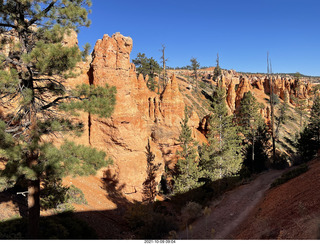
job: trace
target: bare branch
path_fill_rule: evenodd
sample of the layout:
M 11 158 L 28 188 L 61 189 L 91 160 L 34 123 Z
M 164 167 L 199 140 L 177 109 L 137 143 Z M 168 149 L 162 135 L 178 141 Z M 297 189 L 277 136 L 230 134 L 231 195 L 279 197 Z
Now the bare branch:
M 41 107 L 40 110 L 44 110 L 50 108 L 50 107 L 58 105 L 58 102 L 61 100 L 69 99 L 73 99 L 84 100 L 84 99 L 79 97 L 73 96 L 66 96 L 64 97 L 59 97 L 57 98 L 53 101 L 46 105 Z
M 18 126 L 18 127 L 12 129 L 8 129 L 4 131 L 7 133 L 11 133 L 16 132 L 22 128 L 27 128 L 31 123 L 32 122 L 28 122 L 26 123 Z

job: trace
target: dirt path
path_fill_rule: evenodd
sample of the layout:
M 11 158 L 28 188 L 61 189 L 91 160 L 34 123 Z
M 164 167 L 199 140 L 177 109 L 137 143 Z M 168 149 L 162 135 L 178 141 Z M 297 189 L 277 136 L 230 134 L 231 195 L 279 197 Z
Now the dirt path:
M 188 231 L 184 230 L 177 235 L 182 239 L 228 239 L 228 235 L 244 220 L 253 209 L 262 199 L 265 193 L 269 188 L 271 183 L 283 173 L 283 170 L 271 170 L 261 174 L 253 181 L 247 185 L 243 185 L 225 194 L 222 199 L 217 205 L 213 203 L 211 206 L 211 214 L 206 217 L 204 216 L 195 221 L 191 226 L 191 230 Z

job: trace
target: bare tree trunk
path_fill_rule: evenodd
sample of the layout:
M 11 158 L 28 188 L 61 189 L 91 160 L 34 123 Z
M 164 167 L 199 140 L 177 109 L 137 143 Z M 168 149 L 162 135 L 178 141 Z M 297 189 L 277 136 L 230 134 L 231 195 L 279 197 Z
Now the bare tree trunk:
M 39 237 L 39 230 L 40 210 L 40 180 L 38 179 L 36 180 L 29 180 L 28 185 L 28 234 L 30 239 L 38 239 Z
M 255 141 L 255 137 L 253 133 L 253 136 L 252 149 L 252 166 L 253 166 L 255 155 L 254 150 L 255 148 L 254 147 Z
M 274 122 L 274 109 L 273 92 L 273 80 L 271 77 L 272 82 L 271 89 L 271 94 L 270 98 L 271 102 L 271 122 L 272 138 L 273 154 L 273 163 L 277 162 L 276 161 L 276 152 L 275 139 Z
M 161 48 L 162 55 L 161 60 L 162 58 L 163 70 L 163 90 L 166 85 L 166 63 L 167 59 L 165 57 L 165 48 L 166 48 L 164 44 L 162 44 L 162 50 Z
M 273 163 L 277 162 L 276 161 L 275 139 L 274 126 L 274 104 L 273 97 L 274 99 L 273 92 L 273 80 L 272 76 L 269 75 L 269 80 L 270 94 L 270 98 L 271 116 L 271 128 L 272 140 L 272 144 L 273 150 L 272 148 L 273 154 Z M 267 70 L 268 74 L 272 73 L 272 69 L 271 60 L 269 64 L 269 51 L 267 54 Z

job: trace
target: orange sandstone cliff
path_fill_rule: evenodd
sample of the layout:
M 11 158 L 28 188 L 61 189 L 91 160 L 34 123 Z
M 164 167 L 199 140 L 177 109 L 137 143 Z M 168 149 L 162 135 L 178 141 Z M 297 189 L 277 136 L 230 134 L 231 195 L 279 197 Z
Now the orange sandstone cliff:
M 97 41 L 92 56 L 92 61 L 87 71 L 84 72 L 87 77 L 82 77 L 82 82 L 102 86 L 106 84 L 117 87 L 116 103 L 115 110 L 111 117 L 106 119 L 91 115 L 84 115 L 84 120 L 87 116 L 87 130 L 79 141 L 87 142 L 92 146 L 104 151 L 114 160 L 114 165 L 100 171 L 99 174 L 111 181 L 116 179 L 122 187 L 122 191 L 129 197 L 139 200 L 142 196 L 143 183 L 147 177 L 146 170 L 147 163 L 146 154 L 146 146 L 150 140 L 151 150 L 155 155 L 155 164 L 162 164 L 157 173 L 157 179 L 158 183 L 165 166 L 170 166 L 176 159 L 175 152 L 179 145 L 177 140 L 179 136 L 180 124 L 184 116 L 184 109 L 185 105 L 177 81 L 173 75 L 161 95 L 156 94 L 148 89 L 143 76 L 137 77 L 134 65 L 130 63 L 130 54 L 133 43 L 131 37 L 125 37 L 117 33 L 112 36 L 104 35 L 102 39 Z M 193 130 L 193 134 L 195 138 L 199 133 L 196 129 L 199 124 L 199 117 L 193 112 L 189 124 Z

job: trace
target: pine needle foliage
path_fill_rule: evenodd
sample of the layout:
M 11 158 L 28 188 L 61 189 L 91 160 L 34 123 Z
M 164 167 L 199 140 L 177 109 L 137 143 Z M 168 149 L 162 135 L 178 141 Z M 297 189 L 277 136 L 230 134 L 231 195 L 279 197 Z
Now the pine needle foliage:
M 267 133 L 266 126 L 262 117 L 259 111 L 261 106 L 250 91 L 245 93 L 243 98 L 240 104 L 239 112 L 237 118 L 238 123 L 244 136 L 244 140 L 243 144 L 247 146 L 245 148 L 246 154 L 246 158 L 244 161 L 244 166 L 252 172 L 260 172 L 265 169 L 265 165 L 267 158 L 267 142 L 268 138 Z
M 83 52 L 76 46 L 65 45 L 64 38 L 68 36 L 73 32 L 78 32 L 80 27 L 89 26 L 88 9 L 91 5 L 91 0 L 8 0 L 0 2 L 0 104 L 8 109 L 0 119 L 0 153 L 7 161 L 5 169 L 0 172 L 1 176 L 13 180 L 23 177 L 28 180 L 29 238 L 37 238 L 40 212 L 40 182 L 60 180 L 65 174 L 78 175 L 94 174 L 96 170 L 111 163 L 104 153 L 90 147 L 78 146 L 71 142 L 66 142 L 58 149 L 45 140 L 52 135 L 56 136 L 62 133 L 72 133 L 78 135 L 83 131 L 83 123 L 73 121 L 72 116 L 76 116 L 78 110 L 104 117 L 110 116 L 114 108 L 116 91 L 114 87 L 96 87 L 92 85 L 82 85 L 75 88 L 67 84 L 67 78 L 78 75 L 74 70 L 77 63 L 81 61 L 81 56 L 88 54 L 88 44 Z
M 181 123 L 181 131 L 179 137 L 179 142 L 182 150 L 177 152 L 179 158 L 176 166 L 177 170 L 177 174 L 174 178 L 174 193 L 183 193 L 188 191 L 201 185 L 198 180 L 201 176 L 201 170 L 199 166 L 199 161 L 197 153 L 197 144 L 192 137 L 192 132 L 188 124 L 189 116 L 187 107 L 185 107 L 185 116 Z
M 241 140 L 238 134 L 239 132 L 239 128 L 233 121 L 233 116 L 229 116 L 225 99 L 226 93 L 225 89 L 219 83 L 214 92 L 212 98 L 213 101 L 211 106 L 212 114 L 210 118 L 210 130 L 208 136 L 208 145 L 203 145 L 200 153 L 201 157 L 200 163 L 202 167 L 205 176 L 213 181 L 219 179 L 237 174 L 241 168 L 242 163 L 241 144 Z
M 317 95 L 314 100 L 313 105 L 310 112 L 310 116 L 308 125 L 300 132 L 297 144 L 298 153 L 299 153 L 303 161 L 307 161 L 312 159 L 317 153 L 320 147 L 320 99 Z
M 152 203 L 155 199 L 155 197 L 157 193 L 157 188 L 156 175 L 157 170 L 161 167 L 161 163 L 156 164 L 154 163 L 155 157 L 154 153 L 151 150 L 150 143 L 148 139 L 148 143 L 146 147 L 147 167 L 146 171 L 147 175 L 147 177 L 143 184 L 143 201 L 150 203 Z
M 155 75 L 155 74 L 160 72 L 161 68 L 159 64 L 153 57 L 149 58 L 144 54 L 146 53 L 138 53 L 136 59 L 134 59 L 131 61 L 135 64 L 136 68 L 138 74 L 143 74 L 143 75 L 145 78 L 147 74 L 149 77 L 149 79 L 147 83 L 147 86 L 150 90 L 155 91 L 156 85 L 157 85 L 154 79 Z

